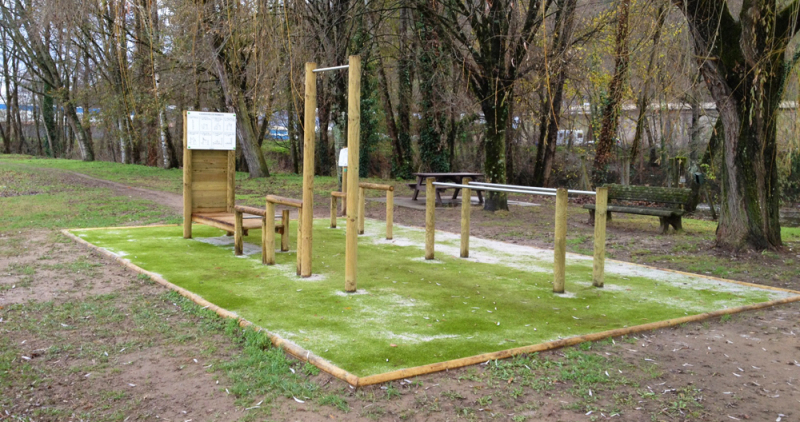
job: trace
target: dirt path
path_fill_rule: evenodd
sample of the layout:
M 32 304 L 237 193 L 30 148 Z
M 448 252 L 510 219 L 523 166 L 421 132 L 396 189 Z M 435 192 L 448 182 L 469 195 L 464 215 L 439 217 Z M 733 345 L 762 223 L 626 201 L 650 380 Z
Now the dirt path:
M 69 171 L 62 171 L 75 179 L 75 183 L 90 187 L 108 188 L 112 190 L 116 196 L 124 196 L 152 201 L 164 206 L 172 210 L 177 214 L 181 214 L 183 210 L 183 200 L 182 195 L 142 188 L 128 186 L 123 184 L 93 177 L 80 173 Z

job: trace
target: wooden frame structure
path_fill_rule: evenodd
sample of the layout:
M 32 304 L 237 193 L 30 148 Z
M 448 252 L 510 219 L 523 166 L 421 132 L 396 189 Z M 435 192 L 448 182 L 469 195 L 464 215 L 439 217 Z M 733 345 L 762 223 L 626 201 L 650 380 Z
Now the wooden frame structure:
M 192 238 L 192 223 L 207 225 L 226 231 L 228 235 L 240 235 L 233 241 L 241 249 L 241 236 L 247 234 L 249 229 L 264 228 L 264 210 L 251 207 L 240 207 L 235 205 L 235 150 L 195 150 L 184 147 L 183 184 L 184 215 L 183 238 Z M 288 215 L 283 224 L 273 227 L 274 231 L 281 234 L 283 243 L 288 248 L 288 233 L 284 228 L 288 223 Z M 187 111 L 184 111 L 184 146 L 187 145 Z

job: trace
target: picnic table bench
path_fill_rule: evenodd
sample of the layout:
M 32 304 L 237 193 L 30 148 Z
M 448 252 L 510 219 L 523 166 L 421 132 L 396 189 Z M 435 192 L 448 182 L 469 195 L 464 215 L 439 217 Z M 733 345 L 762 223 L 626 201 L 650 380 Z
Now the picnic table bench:
M 609 204 L 607 208 L 607 219 L 611 220 L 612 212 L 655 216 L 659 217 L 662 235 L 667 233 L 670 225 L 677 231 L 682 231 L 682 217 L 686 205 L 689 201 L 691 194 L 691 189 L 642 186 L 627 186 L 615 184 L 604 185 L 609 188 L 608 193 L 608 200 L 631 202 L 648 202 L 668 205 L 663 207 L 636 205 L 627 205 Z M 595 213 L 595 204 L 585 204 L 583 208 L 588 209 L 590 214 L 588 223 L 594 225 Z
M 481 173 L 457 172 L 451 173 L 414 173 L 417 179 L 415 183 L 408 183 L 408 185 L 413 191 L 412 200 L 416 201 L 420 191 L 424 191 L 426 187 L 426 178 L 433 177 L 438 182 L 463 184 L 463 178 L 470 178 L 474 181 L 485 176 Z M 441 192 L 451 188 L 445 187 L 435 187 L 436 197 L 436 201 L 439 206 L 443 204 L 441 196 Z M 452 198 L 453 200 L 457 199 L 458 195 L 462 189 L 454 187 L 454 192 Z M 483 205 L 482 191 L 477 190 L 479 203 Z

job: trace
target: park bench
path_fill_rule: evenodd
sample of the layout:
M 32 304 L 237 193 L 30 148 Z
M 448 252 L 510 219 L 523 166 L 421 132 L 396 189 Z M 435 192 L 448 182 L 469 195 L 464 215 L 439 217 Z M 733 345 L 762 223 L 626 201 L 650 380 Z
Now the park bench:
M 662 235 L 667 233 L 670 225 L 677 231 L 682 231 L 682 217 L 685 205 L 690 201 L 691 189 L 642 186 L 626 186 L 613 184 L 607 186 L 609 204 L 607 210 L 607 220 L 611 220 L 612 212 L 655 216 L 659 217 Z M 629 202 L 643 202 L 664 204 L 664 207 L 656 206 L 612 204 L 611 200 Z M 586 204 L 582 207 L 589 210 L 589 224 L 594 225 L 595 213 L 595 204 Z

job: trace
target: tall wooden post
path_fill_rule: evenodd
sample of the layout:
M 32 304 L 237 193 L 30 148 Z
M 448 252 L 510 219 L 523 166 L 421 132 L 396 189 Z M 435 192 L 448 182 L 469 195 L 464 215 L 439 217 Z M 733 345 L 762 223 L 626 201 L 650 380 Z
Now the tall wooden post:
M 235 205 L 235 150 L 229 150 L 227 154 L 227 172 L 226 207 L 228 213 L 232 213 Z
M 183 153 L 183 215 L 184 219 L 183 226 L 183 238 L 192 238 L 192 209 L 193 205 L 192 188 L 192 152 L 187 146 L 187 111 L 183 111 L 183 144 L 184 148 Z
M 470 229 L 471 207 L 471 189 L 467 188 L 462 188 L 461 226 L 461 242 L 460 255 L 463 259 L 469 257 L 469 243 Z M 462 178 L 462 184 L 467 185 L 471 182 L 471 178 Z
M 262 232 L 262 263 L 268 265 L 275 265 L 275 204 L 271 202 L 266 203 L 265 221 Z
M 556 195 L 555 218 L 554 249 L 554 274 L 553 293 L 564 293 L 565 287 L 565 264 L 567 220 L 567 190 L 563 188 L 559 188 Z
M 341 208 L 340 215 L 342 216 L 346 216 L 347 204 L 346 198 L 347 190 L 347 180 L 348 178 L 347 167 L 343 167 L 342 172 L 343 172 L 342 187 L 342 191 L 345 195 L 345 199 L 341 202 Z M 349 155 L 349 150 L 348 152 L 348 157 Z
M 366 190 L 360 186 L 358 190 L 359 194 L 359 208 L 358 217 L 359 215 L 358 232 L 360 234 L 364 234 L 365 218 L 365 201 L 366 203 L 365 196 Z
M 360 137 L 361 61 L 359 56 L 350 56 L 348 72 L 348 160 L 347 181 L 346 214 L 347 212 L 346 226 L 345 277 L 345 291 L 350 292 L 355 292 L 357 288 L 357 275 L 358 211 L 359 161 Z
M 394 197 L 393 190 L 389 190 L 386 194 L 386 239 L 389 240 L 393 239 L 393 219 Z
M 302 236 L 301 277 L 311 277 L 312 269 L 312 245 L 313 203 L 314 171 L 315 159 L 317 91 L 316 86 L 316 76 L 313 72 L 317 64 L 309 62 L 305 64 L 305 93 L 304 138 L 303 177 L 303 204 L 301 216 Z M 321 128 L 322 131 L 328 128 Z
M 299 277 L 301 274 L 302 246 L 302 226 L 301 222 L 302 210 L 301 206 L 298 211 L 296 243 L 296 273 Z
M 595 217 L 594 246 L 593 271 L 593 286 L 598 287 L 603 287 L 604 283 L 604 269 L 605 247 L 607 213 L 608 187 L 597 187 L 596 192 Z
M 425 260 L 434 260 L 435 223 L 435 187 L 432 185 L 436 178 L 427 178 L 426 181 L 426 238 L 425 251 Z

